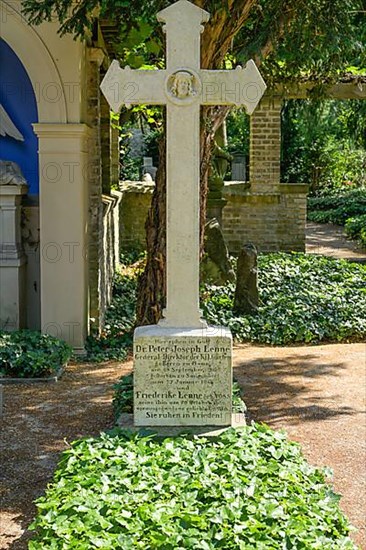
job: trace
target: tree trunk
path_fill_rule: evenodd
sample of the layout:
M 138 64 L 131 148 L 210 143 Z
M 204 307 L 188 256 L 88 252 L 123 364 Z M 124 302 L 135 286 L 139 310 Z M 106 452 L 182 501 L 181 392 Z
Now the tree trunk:
M 166 276 L 165 272 L 166 258 L 166 141 L 164 132 L 159 144 L 159 163 L 152 200 L 145 226 L 146 232 L 147 260 L 145 269 L 139 280 L 138 288 L 137 311 L 137 326 L 152 324 L 156 324 L 162 315 L 162 310 L 165 306 L 166 286 Z

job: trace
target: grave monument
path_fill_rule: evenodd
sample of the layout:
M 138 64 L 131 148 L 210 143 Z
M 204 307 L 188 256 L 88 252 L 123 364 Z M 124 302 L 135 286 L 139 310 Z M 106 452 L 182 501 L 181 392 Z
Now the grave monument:
M 153 71 L 121 69 L 117 61 L 113 61 L 100 87 L 112 108 L 117 113 L 122 105 L 143 104 L 165 104 L 167 120 L 167 294 L 163 319 L 156 325 L 138 327 L 134 334 L 134 426 L 230 426 L 232 419 L 232 335 L 225 327 L 210 327 L 201 317 L 199 306 L 199 255 L 200 145 L 199 140 L 200 106 L 220 104 L 242 106 L 251 114 L 261 98 L 266 86 L 254 62 L 250 59 L 245 68 L 239 67 L 234 70 L 201 70 L 200 65 L 200 35 L 203 30 L 202 24 L 208 21 L 210 14 L 186 0 L 180 0 L 157 14 L 158 20 L 163 23 L 167 39 L 166 50 L 166 69 Z

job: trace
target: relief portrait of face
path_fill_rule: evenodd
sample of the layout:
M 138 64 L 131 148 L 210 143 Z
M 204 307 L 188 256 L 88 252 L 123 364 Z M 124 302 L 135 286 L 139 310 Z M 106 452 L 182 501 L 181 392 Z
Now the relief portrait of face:
M 171 89 L 172 94 L 178 98 L 183 99 L 187 97 L 195 95 L 193 87 L 193 75 L 185 71 L 180 71 L 175 74 L 173 82 Z

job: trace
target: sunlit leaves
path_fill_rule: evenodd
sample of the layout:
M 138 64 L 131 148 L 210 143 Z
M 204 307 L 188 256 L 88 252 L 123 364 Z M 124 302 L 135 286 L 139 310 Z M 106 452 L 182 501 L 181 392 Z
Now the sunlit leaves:
M 253 316 L 235 316 L 232 311 L 234 284 L 223 287 L 206 287 L 202 304 L 205 317 L 211 324 L 228 326 L 238 340 L 280 345 L 298 342 L 315 343 L 321 341 L 339 341 L 361 340 L 366 337 L 366 266 L 314 255 L 275 253 L 258 257 L 260 306 L 258 314 Z
M 352 549 L 356 548 L 348 536 L 348 525 L 338 506 L 338 498 L 325 481 L 323 472 L 308 465 L 302 456 L 298 445 L 288 442 L 282 432 L 273 432 L 264 426 L 255 425 L 239 430 L 229 430 L 215 439 L 177 437 L 160 441 L 151 437 L 133 436 L 121 431 L 110 434 L 102 434 L 100 438 L 77 441 L 64 455 L 47 494 L 38 501 L 38 515 L 33 527 L 38 532 L 28 548 L 33 549 L 135 548 L 172 550 L 177 548 L 198 549 L 267 549 L 282 550 L 286 548 Z
M 48 334 L 42 334 L 38 331 L 24 330 L 10 332 L 0 331 L 0 374 L 7 376 L 21 378 L 32 378 L 45 376 L 53 374 L 70 359 L 72 352 L 71 347 L 63 341 Z

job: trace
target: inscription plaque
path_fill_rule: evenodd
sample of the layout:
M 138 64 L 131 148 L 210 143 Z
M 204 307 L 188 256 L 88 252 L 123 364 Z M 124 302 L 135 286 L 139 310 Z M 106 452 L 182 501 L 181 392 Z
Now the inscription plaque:
M 226 426 L 231 424 L 232 358 L 232 340 L 229 331 L 221 330 L 221 336 L 208 335 L 208 329 L 179 330 L 175 335 L 174 330 L 152 327 L 140 327 L 134 337 L 134 420 L 136 426 Z M 150 333 L 154 329 L 155 335 Z

